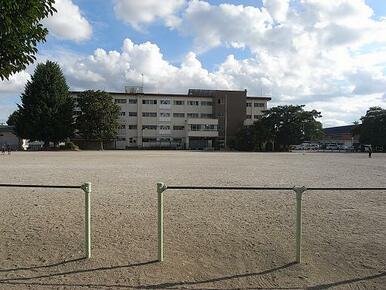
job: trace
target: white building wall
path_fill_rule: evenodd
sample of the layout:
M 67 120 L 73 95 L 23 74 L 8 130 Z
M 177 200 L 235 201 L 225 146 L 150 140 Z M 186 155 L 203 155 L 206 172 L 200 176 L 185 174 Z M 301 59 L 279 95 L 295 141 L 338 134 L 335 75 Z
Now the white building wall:
M 155 95 L 111 93 L 117 104 L 120 108 L 121 114 L 119 118 L 119 122 L 121 126 L 118 132 L 116 143 L 116 148 L 121 149 L 143 147 L 147 142 L 142 142 L 151 140 L 172 142 L 176 141 L 186 143 L 188 137 L 200 137 L 205 138 L 218 136 L 218 132 L 199 131 L 191 132 L 189 127 L 195 119 L 197 124 L 213 124 L 214 121 L 218 126 L 218 120 L 213 118 L 212 97 L 197 97 L 185 95 Z M 246 114 L 251 117 L 246 119 L 245 124 L 251 124 L 261 115 L 263 110 L 267 109 L 267 101 L 261 99 L 247 98 L 247 103 L 251 105 L 246 107 Z M 154 116 L 146 116 L 150 114 L 154 114 Z M 156 100 L 156 104 L 151 102 Z M 181 131 L 182 126 L 185 128 Z

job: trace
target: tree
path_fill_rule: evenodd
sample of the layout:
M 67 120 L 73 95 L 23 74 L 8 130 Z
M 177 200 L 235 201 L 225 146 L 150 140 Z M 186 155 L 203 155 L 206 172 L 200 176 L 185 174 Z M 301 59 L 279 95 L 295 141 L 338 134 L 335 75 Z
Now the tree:
M 275 150 L 288 150 L 290 145 L 299 144 L 306 140 L 316 140 L 323 135 L 322 124 L 315 120 L 321 117 L 321 113 L 315 110 L 307 111 L 304 110 L 304 105 L 296 106 L 290 105 L 288 106 L 277 106 L 265 111 L 261 119 L 257 121 L 251 126 L 242 128 L 237 136 L 238 140 L 234 140 L 235 148 L 239 150 L 263 150 L 269 144 L 273 144 Z
M 27 82 L 24 92 L 21 97 L 22 103 L 19 107 L 19 117 L 16 123 L 16 131 L 19 136 L 34 141 L 43 141 L 46 149 L 51 142 L 57 143 L 71 137 L 74 131 L 74 117 L 73 119 L 74 104 L 73 99 L 70 97 L 65 78 L 58 64 L 54 62 L 48 61 L 44 64 L 38 64 L 30 81 Z
M 31 63 L 36 59 L 35 55 L 37 51 L 37 43 L 44 41 L 48 31 L 41 23 L 41 20 L 56 12 L 54 5 L 55 0 L 0 0 L 0 77 L 2 80 L 7 79 L 14 73 L 25 69 L 27 65 Z
M 116 138 L 118 127 L 118 122 L 120 107 L 113 102 L 113 97 L 109 94 L 103 91 L 95 91 L 89 90 L 83 92 L 78 95 L 78 106 L 80 110 L 80 114 L 77 116 L 76 123 L 76 127 L 80 136 L 89 141 L 98 140 L 100 143 L 100 149 L 103 150 L 103 140 L 111 140 Z
M 321 113 L 315 110 L 309 111 L 304 111 L 304 105 L 286 105 L 284 106 L 280 106 L 274 107 L 266 111 L 263 117 L 263 119 L 272 132 L 271 134 L 274 140 L 276 149 L 282 150 L 280 149 L 288 150 L 289 145 L 298 144 L 306 140 L 315 140 L 322 136 L 323 132 L 321 123 L 315 120 L 321 117 Z
M 12 126 L 16 126 L 17 123 L 20 117 L 20 112 L 17 110 L 16 110 L 8 117 L 7 124 L 7 125 Z
M 366 115 L 361 117 L 361 124 L 359 124 L 355 127 L 354 132 L 360 135 L 359 141 L 364 144 L 370 144 L 374 146 L 382 146 L 386 149 L 386 110 L 379 107 L 372 107 L 367 110 Z

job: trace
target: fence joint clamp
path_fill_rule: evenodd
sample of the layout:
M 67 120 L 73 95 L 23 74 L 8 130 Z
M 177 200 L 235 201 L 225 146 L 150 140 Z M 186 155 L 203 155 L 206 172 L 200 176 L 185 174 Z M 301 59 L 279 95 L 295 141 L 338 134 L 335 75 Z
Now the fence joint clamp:
M 298 186 L 294 186 L 293 189 L 296 194 L 296 197 L 300 199 L 302 198 L 302 194 L 306 191 L 307 191 L 307 188 L 304 186 L 300 187 Z
M 164 192 L 167 188 L 166 184 L 162 183 L 163 182 L 158 182 L 157 185 L 157 192 L 160 193 Z

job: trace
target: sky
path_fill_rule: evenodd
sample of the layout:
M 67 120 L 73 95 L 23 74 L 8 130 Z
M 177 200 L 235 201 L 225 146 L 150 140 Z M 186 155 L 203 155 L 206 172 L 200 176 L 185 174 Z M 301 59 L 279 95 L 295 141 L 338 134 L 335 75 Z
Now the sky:
M 243 1 L 155 0 L 56 0 L 55 6 L 58 12 L 41 22 L 49 29 L 47 41 L 38 45 L 37 61 L 24 71 L 14 74 L 8 81 L 0 81 L 0 122 L 5 122 L 20 101 L 20 96 L 37 63 L 49 60 L 59 62 L 71 90 L 99 89 L 122 92 L 127 85 L 141 85 L 143 74 L 144 92 L 185 93 L 191 88 L 242 90 L 247 89 L 250 96 L 271 96 L 272 100 L 269 105 L 304 104 L 306 108 L 321 111 L 323 127 L 351 124 L 365 114 L 367 109 L 372 106 L 386 107 L 386 0 L 247 0 Z

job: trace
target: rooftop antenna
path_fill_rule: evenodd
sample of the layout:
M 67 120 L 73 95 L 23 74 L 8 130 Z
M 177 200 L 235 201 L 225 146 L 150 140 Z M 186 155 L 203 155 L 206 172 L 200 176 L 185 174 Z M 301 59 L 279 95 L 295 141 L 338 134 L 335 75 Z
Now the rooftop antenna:
M 145 74 L 141 73 L 142 81 L 141 83 L 142 93 L 144 89 L 144 75 Z

